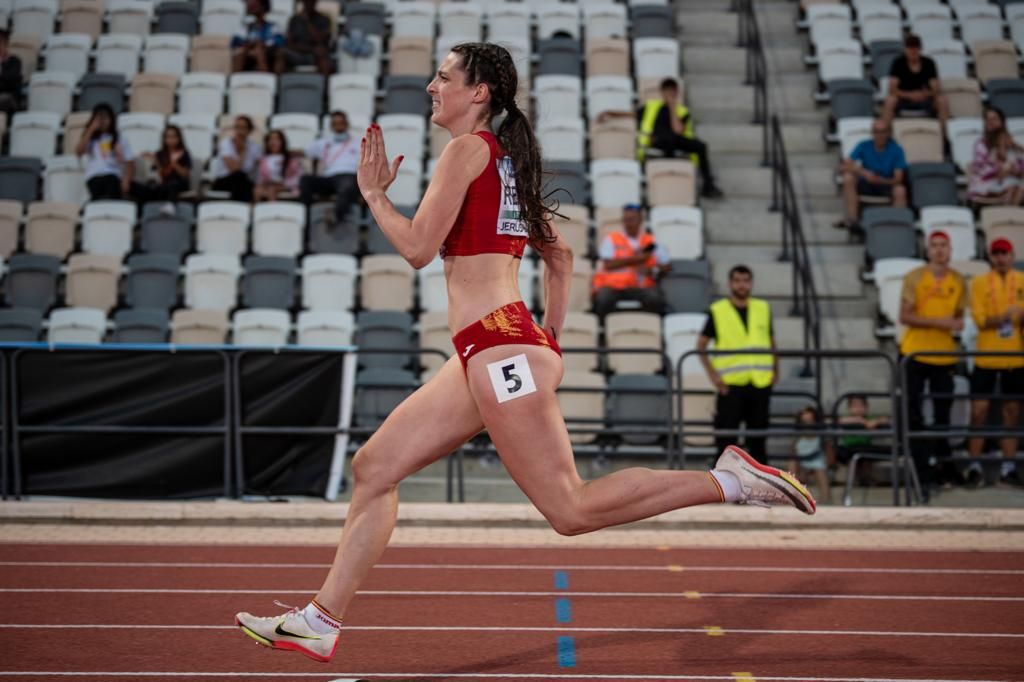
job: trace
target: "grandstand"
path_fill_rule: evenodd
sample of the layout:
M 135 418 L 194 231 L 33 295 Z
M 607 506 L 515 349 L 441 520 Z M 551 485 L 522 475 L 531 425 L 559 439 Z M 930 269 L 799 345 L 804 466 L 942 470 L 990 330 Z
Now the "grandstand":
M 822 130 L 845 148 L 862 133 L 864 108 L 877 98 L 880 51 L 906 27 L 921 31 L 965 103 L 949 123 L 950 159 L 934 124 L 918 120 L 897 129 L 897 137 L 920 150 L 914 160 L 962 164 L 962 139 L 978 131 L 968 93 L 998 95 L 1013 106 L 1024 15 L 984 2 L 927 3 L 940 9 L 918 13 L 919 3 L 732 3 L 724 0 L 529 2 L 318 2 L 338 35 L 333 75 L 230 73 L 229 36 L 241 31 L 245 12 L 242 0 L 0 0 L 0 24 L 11 30 L 11 50 L 25 65 L 23 109 L 0 121 L 0 244 L 5 308 L 0 309 L 0 342 L 230 344 L 241 346 L 338 346 L 408 351 L 360 355 L 356 425 L 371 429 L 396 400 L 437 371 L 440 356 L 417 355 L 416 348 L 451 352 L 440 260 L 416 272 L 397 255 L 362 207 L 334 226 L 330 202 L 306 207 L 292 200 L 250 205 L 226 200 L 209 188 L 216 145 L 238 112 L 253 117 L 256 135 L 278 128 L 300 149 L 327 127 L 329 110 L 346 110 L 355 131 L 375 120 L 383 129 L 389 153 L 407 157 L 388 195 L 409 215 L 414 211 L 447 135 L 429 123 L 425 84 L 451 44 L 483 38 L 506 44 L 520 65 L 520 107 L 531 112 L 551 178 L 548 188 L 563 188 L 559 227 L 578 255 L 573 297 L 562 346 L 585 351 L 567 354 L 563 406 L 581 453 L 627 444 L 641 456 L 672 451 L 672 385 L 682 376 L 686 421 L 707 427 L 713 404 L 700 366 L 679 359 L 696 343 L 704 312 L 735 262 L 752 266 L 757 294 L 771 300 L 781 349 L 808 350 L 808 309 L 803 293 L 794 300 L 794 270 L 813 272 L 821 349 L 892 351 L 892 300 L 898 278 L 920 253 L 918 232 L 938 223 L 959 233 L 956 258 L 972 273 L 983 267 L 980 235 L 1003 229 L 1024 253 L 1024 210 L 984 209 L 979 220 L 951 198 L 912 215 L 888 215 L 883 228 L 904 236 L 853 243 L 830 226 L 841 208 L 833 177 L 839 146 L 823 146 Z M 159 204 L 87 200 L 81 161 L 72 154 L 93 104 L 109 103 L 136 155 L 157 149 L 164 123 L 180 125 L 195 164 L 191 190 L 170 214 Z M 591 312 L 588 292 L 598 244 L 627 201 L 647 205 L 650 229 L 676 260 L 664 287 L 669 310 L 663 317 L 628 310 L 611 314 L 603 326 Z M 668 76 L 679 78 L 699 136 L 708 143 L 726 199 L 700 202 L 693 164 L 683 159 L 635 160 L 635 121 L 618 118 L 598 123 L 601 111 L 634 109 Z M 889 377 L 851 359 L 826 361 L 815 377 L 805 376 L 806 360 L 787 356 L 773 414 L 785 423 L 807 397 L 827 407 L 846 390 L 889 392 Z M 778 116 L 810 261 L 779 261 L 789 228 L 787 215 L 767 212 L 778 170 L 765 164 L 767 112 L 756 112 L 759 87 Z M 519 278 L 524 298 L 536 315 L 543 312 L 542 267 L 533 254 L 524 259 Z M 742 32 L 736 9 L 756 5 L 761 39 L 755 47 Z M 608 433 L 652 412 L 669 423 L 651 433 Z M 371 55 L 350 55 L 344 36 L 358 29 L 371 41 Z M 282 27 L 295 9 L 289 0 L 274 0 L 269 17 Z M 768 70 L 752 77 L 749 59 L 763 50 Z M 625 391 L 644 391 L 654 402 L 621 399 Z M 691 452 L 709 455 L 708 440 L 696 437 Z M 788 440 L 777 439 L 776 454 L 788 452 Z

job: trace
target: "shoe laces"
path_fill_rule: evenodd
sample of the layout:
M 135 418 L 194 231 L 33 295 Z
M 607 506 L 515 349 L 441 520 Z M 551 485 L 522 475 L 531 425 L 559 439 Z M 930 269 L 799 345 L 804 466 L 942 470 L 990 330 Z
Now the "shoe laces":
M 291 615 L 301 613 L 301 608 L 287 604 L 275 599 L 272 603 L 281 608 L 287 609 L 286 613 L 265 617 L 256 617 L 260 620 L 267 621 L 278 621 Z

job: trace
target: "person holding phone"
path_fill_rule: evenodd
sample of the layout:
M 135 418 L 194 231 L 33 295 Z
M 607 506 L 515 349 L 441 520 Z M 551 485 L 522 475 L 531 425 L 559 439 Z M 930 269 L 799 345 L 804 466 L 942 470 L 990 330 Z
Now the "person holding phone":
M 664 298 L 656 283 L 671 267 L 670 256 L 666 249 L 656 244 L 652 235 L 642 229 L 643 221 L 641 207 L 636 204 L 628 204 L 623 207 L 622 220 L 622 230 L 609 233 L 602 241 L 599 248 L 600 265 L 592 280 L 592 297 L 595 314 L 602 318 L 609 313 L 615 311 L 620 301 L 638 301 L 642 310 L 662 314 L 664 307 Z

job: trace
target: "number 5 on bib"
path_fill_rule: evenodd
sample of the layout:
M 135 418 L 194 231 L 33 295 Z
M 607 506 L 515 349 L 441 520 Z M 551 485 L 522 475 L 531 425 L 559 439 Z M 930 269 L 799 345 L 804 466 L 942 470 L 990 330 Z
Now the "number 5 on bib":
M 507 359 L 487 364 L 487 368 L 498 403 L 502 403 L 537 391 L 536 386 L 525 353 Z

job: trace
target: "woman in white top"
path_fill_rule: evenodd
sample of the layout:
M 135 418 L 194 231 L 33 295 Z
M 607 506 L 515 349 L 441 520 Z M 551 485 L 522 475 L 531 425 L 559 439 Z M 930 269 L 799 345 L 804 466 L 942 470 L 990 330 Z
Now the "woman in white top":
M 79 157 L 86 156 L 85 180 L 92 200 L 112 199 L 117 200 L 128 197 L 131 192 L 132 179 L 134 170 L 132 153 L 127 141 L 120 138 L 116 126 L 116 118 L 112 109 L 109 105 L 101 103 L 95 106 L 85 129 L 76 146 L 75 152 Z
M 262 146 L 250 137 L 254 127 L 252 120 L 248 116 L 240 115 L 235 118 L 232 135 L 224 139 L 219 143 L 215 179 L 212 185 L 213 190 L 229 192 L 232 200 L 246 202 L 252 202 L 254 183 L 259 162 L 262 156 Z

